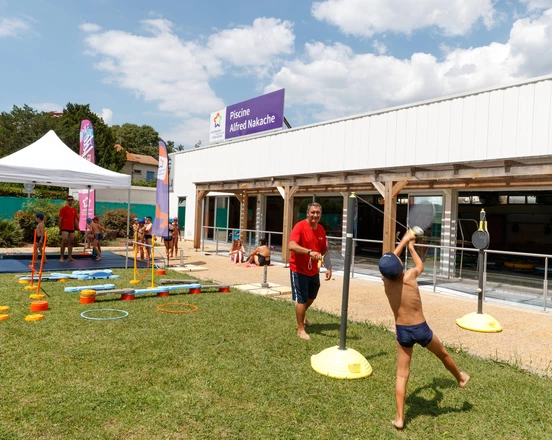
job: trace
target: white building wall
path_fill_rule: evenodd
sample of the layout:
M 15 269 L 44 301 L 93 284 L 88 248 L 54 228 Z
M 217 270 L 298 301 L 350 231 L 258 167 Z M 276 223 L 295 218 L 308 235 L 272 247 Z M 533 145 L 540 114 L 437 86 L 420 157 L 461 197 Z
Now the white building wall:
M 342 171 L 348 171 L 406 166 L 414 166 L 499 159 L 511 159 L 552 154 L 551 120 L 552 75 L 500 88 L 488 89 L 347 118 L 233 141 L 174 154 L 175 173 L 174 180 L 174 199 L 170 206 L 176 206 L 176 197 L 187 196 L 187 203 L 185 236 L 190 239 L 193 235 L 195 199 L 195 182 L 234 180 Z

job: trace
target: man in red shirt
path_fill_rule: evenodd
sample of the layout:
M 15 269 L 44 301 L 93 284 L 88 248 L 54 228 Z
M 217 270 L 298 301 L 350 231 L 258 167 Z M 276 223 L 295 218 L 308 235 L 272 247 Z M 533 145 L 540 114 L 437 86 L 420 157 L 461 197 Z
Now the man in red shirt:
M 304 327 L 311 325 L 306 318 L 306 311 L 313 303 L 320 287 L 319 268 L 318 262 L 323 260 L 326 268 L 325 280 L 330 280 L 332 275 L 330 258 L 328 252 L 328 246 L 325 229 L 319 224 L 322 211 L 321 205 L 317 203 L 310 203 L 307 208 L 307 218 L 294 226 L 290 236 L 289 248 L 291 252 L 290 261 L 292 298 L 296 303 L 296 316 L 298 328 L 297 334 L 301 339 L 310 340 L 310 336 L 306 332 Z
M 68 254 L 67 261 L 73 261 L 72 252 L 75 231 L 78 230 L 78 223 L 79 219 L 77 211 L 73 206 L 74 198 L 70 194 L 67 198 L 67 205 L 61 208 L 58 218 L 58 225 L 62 239 L 60 247 L 60 261 L 63 262 L 64 258 L 65 249 L 67 246 Z

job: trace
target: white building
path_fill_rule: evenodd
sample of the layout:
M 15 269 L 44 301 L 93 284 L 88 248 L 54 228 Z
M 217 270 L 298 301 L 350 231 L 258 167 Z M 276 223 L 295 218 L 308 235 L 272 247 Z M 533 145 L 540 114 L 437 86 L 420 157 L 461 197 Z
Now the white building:
M 179 217 L 185 212 L 184 236 L 199 248 L 202 232 L 213 238 L 214 228 L 269 231 L 273 241 L 282 245 L 282 260 L 287 263 L 287 241 L 291 227 L 303 212 L 307 202 L 315 199 L 322 203 L 329 235 L 340 236 L 346 229 L 347 214 L 344 199 L 353 191 L 385 212 L 388 216 L 359 201 L 358 237 L 383 241 L 378 245 L 366 244 L 366 250 L 387 251 L 393 247 L 395 232 L 402 230 L 389 217 L 405 223 L 408 205 L 428 197 L 440 207 L 427 241 L 445 246 L 456 246 L 458 240 L 468 241 L 476 227 L 481 207 L 487 214 L 492 248 L 506 250 L 544 252 L 552 245 L 552 75 L 508 85 L 445 97 L 306 126 L 249 137 L 173 154 L 173 188 L 171 206 L 180 206 Z M 441 271 L 452 276 L 454 269 L 454 252 L 441 254 Z M 217 234 L 226 237 L 227 231 L 216 230 Z

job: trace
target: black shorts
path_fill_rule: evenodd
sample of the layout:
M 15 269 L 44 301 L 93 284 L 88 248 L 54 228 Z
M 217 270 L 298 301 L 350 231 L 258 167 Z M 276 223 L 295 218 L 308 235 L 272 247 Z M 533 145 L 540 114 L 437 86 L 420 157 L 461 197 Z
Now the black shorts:
M 320 286 L 320 280 L 319 275 L 310 276 L 291 271 L 290 270 L 291 276 L 292 300 L 300 304 L 304 304 L 308 302 L 308 300 L 314 300 L 317 296 Z
M 266 266 L 270 265 L 270 258 L 271 257 L 267 258 L 261 255 L 256 256 L 258 257 L 259 266 Z

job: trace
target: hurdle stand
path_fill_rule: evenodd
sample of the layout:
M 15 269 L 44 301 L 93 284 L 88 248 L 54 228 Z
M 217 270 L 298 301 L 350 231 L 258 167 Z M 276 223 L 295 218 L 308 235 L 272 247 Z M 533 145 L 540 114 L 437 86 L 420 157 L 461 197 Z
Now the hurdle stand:
M 25 290 L 36 290 L 37 294 L 40 294 L 40 289 L 42 278 L 44 262 L 46 245 L 47 241 L 48 233 L 46 230 L 44 233 L 44 239 L 41 251 L 41 256 L 40 263 L 38 271 L 34 268 L 35 261 L 34 256 L 34 248 L 33 253 L 32 262 L 29 266 L 31 273 L 31 282 L 29 286 L 25 286 Z M 34 272 L 38 272 L 38 278 L 37 284 L 34 287 L 33 284 Z M 36 246 L 36 229 L 34 239 L 35 243 L 34 246 Z

